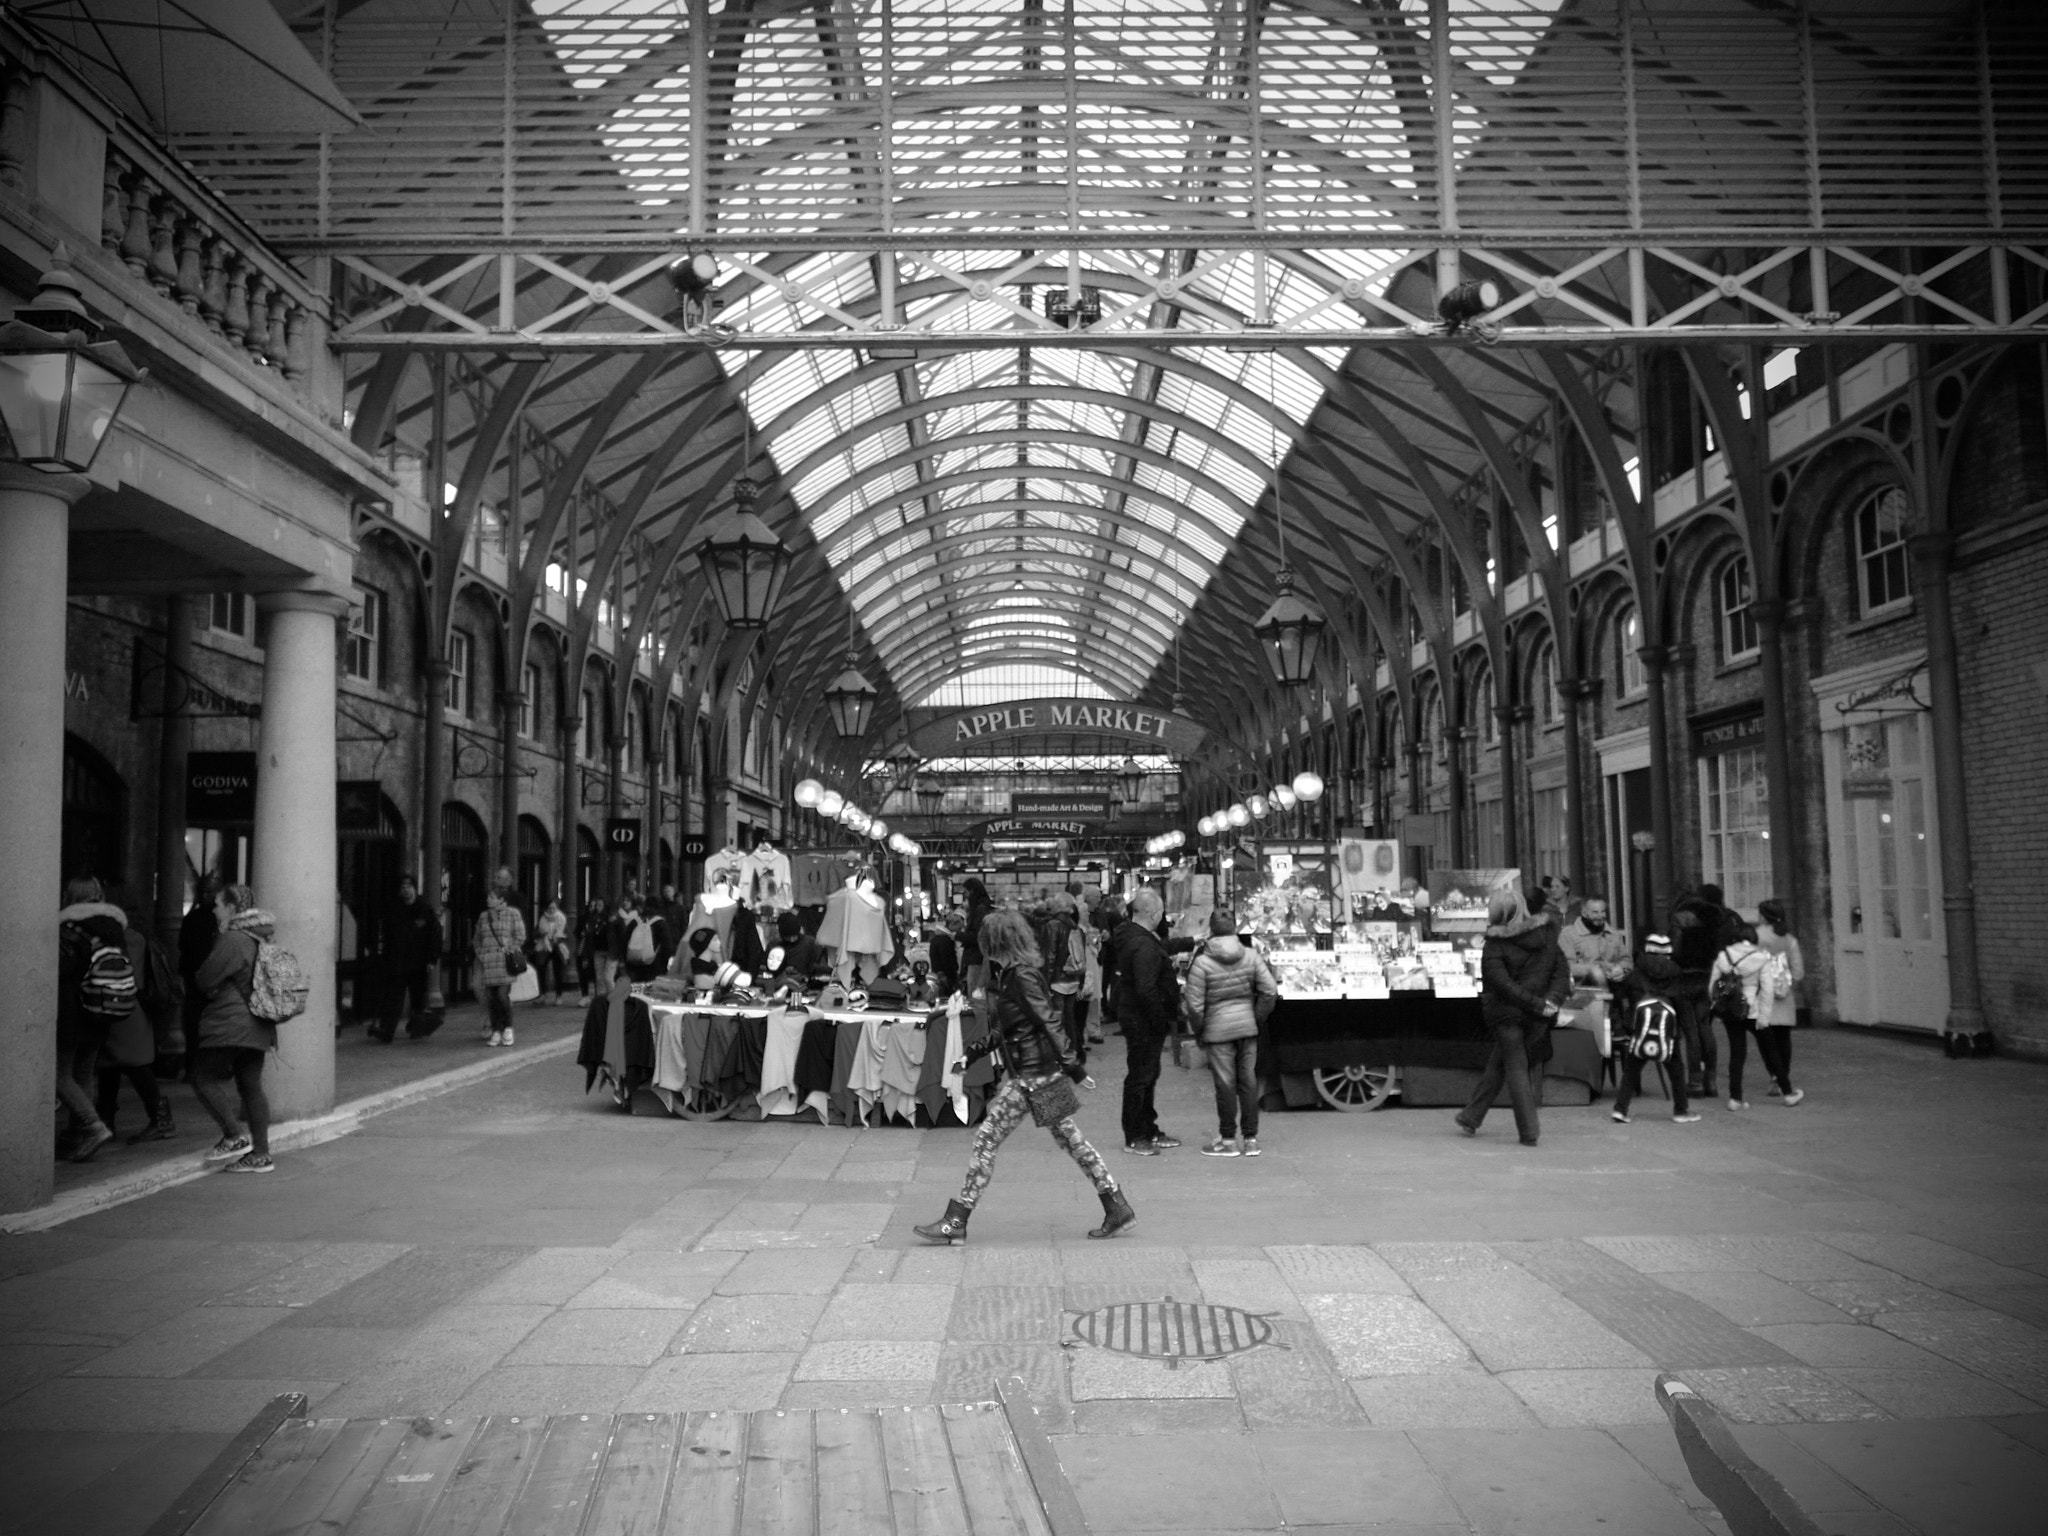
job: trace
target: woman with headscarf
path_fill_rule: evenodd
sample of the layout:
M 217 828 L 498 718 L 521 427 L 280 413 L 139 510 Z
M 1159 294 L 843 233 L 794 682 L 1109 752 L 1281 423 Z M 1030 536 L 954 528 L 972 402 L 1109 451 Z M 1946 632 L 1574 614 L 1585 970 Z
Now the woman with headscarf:
M 1496 890 L 1490 899 L 1482 959 L 1481 1011 L 1493 1035 L 1493 1047 L 1471 1099 L 1455 1120 L 1464 1135 L 1475 1136 L 1505 1081 L 1522 1145 L 1536 1146 L 1539 1138 L 1539 1079 L 1532 1076 L 1531 1062 L 1548 1058 L 1548 1029 L 1570 991 L 1569 967 L 1556 941 L 1556 930 L 1544 916 L 1530 913 L 1519 891 L 1511 886 Z
M 967 1045 L 965 1057 L 953 1066 L 959 1071 L 980 1057 L 1000 1050 L 1007 1073 L 990 1099 L 975 1138 L 960 1196 L 950 1201 L 941 1221 L 913 1229 L 929 1242 L 955 1245 L 964 1243 L 969 1219 L 993 1175 L 995 1156 L 1002 1143 L 1032 1109 L 1031 1095 L 1057 1082 L 1062 1075 L 1085 1088 L 1094 1087 L 1062 1028 L 1060 1013 L 1047 986 L 1036 943 L 1026 920 L 1016 912 L 991 913 L 981 927 L 982 949 L 989 968 L 993 1032 Z M 1087 1235 L 1107 1239 L 1132 1228 L 1136 1215 L 1098 1153 L 1081 1134 L 1070 1113 L 1046 1128 L 1089 1178 L 1101 1199 L 1105 1221 Z

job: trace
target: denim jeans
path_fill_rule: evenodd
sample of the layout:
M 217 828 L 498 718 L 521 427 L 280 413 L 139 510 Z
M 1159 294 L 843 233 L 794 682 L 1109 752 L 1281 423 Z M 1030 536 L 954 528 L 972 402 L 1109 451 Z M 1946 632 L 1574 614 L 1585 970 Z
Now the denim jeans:
M 1481 1126 L 1504 1082 L 1509 1092 L 1520 1140 L 1532 1146 L 1539 1138 L 1540 1077 L 1532 1072 L 1529 1060 L 1530 1050 L 1548 1034 L 1549 1021 L 1531 1019 L 1519 1024 L 1495 1026 L 1495 1043 L 1470 1102 L 1456 1117 L 1461 1124 L 1475 1131 Z
M 1207 1045 L 1206 1049 L 1215 1091 L 1220 1137 L 1228 1141 L 1237 1134 L 1240 1123 L 1246 1139 L 1256 1138 L 1258 1132 L 1259 1092 L 1257 1073 L 1258 1041 L 1256 1035 Z
M 1769 1027 L 1757 1028 L 1750 1024 L 1724 1020 L 1723 1024 L 1729 1037 L 1727 1096 L 1733 1100 L 1742 1101 L 1748 1043 L 1753 1034 L 1767 1076 L 1778 1085 L 1782 1093 L 1790 1093 L 1788 1053 L 1782 1043 L 1789 1034 L 1789 1030 Z
M 491 1032 L 497 1032 L 513 1028 L 514 1023 L 509 995 L 510 989 L 509 985 L 483 987 Z
M 1161 1058 L 1166 1035 L 1126 1022 L 1124 1027 L 1127 1049 L 1127 1069 L 1123 1087 L 1122 1128 L 1126 1144 L 1149 1141 L 1161 1134 L 1153 1095 L 1161 1072 Z

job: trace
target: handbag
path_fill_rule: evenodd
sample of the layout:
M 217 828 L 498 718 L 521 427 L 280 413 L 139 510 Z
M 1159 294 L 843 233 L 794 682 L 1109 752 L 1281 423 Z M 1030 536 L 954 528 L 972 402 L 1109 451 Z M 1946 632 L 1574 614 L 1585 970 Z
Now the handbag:
M 540 994 L 540 986 L 537 974 L 530 968 L 522 966 L 513 976 L 508 990 L 508 1001 L 516 1003 L 536 1000 Z
M 1077 1113 L 1081 1105 L 1074 1083 L 1062 1073 L 1030 1090 L 1026 1094 L 1034 1124 L 1040 1127 L 1052 1127 Z

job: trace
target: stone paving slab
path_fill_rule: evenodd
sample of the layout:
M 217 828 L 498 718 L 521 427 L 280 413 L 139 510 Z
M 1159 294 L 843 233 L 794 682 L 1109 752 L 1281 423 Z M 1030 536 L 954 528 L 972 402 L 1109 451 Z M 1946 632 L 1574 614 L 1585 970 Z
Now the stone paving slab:
M 370 1362 L 401 1346 L 411 1334 L 409 1330 L 352 1328 L 268 1329 L 214 1356 L 188 1374 L 195 1376 L 251 1379 L 301 1376 L 318 1380 L 349 1381 Z
M 2048 1334 L 2000 1314 L 1984 1311 L 1946 1311 L 1926 1313 L 1893 1312 L 1880 1315 L 1875 1322 L 1885 1331 L 1968 1370 L 1998 1382 L 2048 1406 Z
M 1278 1320 L 1272 1343 L 1234 1356 L 1225 1361 L 1246 1423 L 1255 1430 L 1334 1429 L 1366 1426 L 1367 1419 L 1335 1361 L 1314 1328 L 1298 1322 Z
M 944 1336 L 951 1341 L 976 1342 L 1057 1343 L 1064 1330 L 1064 1315 L 1059 1290 L 1045 1286 L 962 1286 L 955 1296 Z
M 591 1309 L 561 1311 L 543 1321 L 504 1359 L 507 1366 L 608 1365 L 645 1367 L 667 1353 L 682 1324 L 676 1313 L 660 1309 Z
M 1347 1377 L 1430 1373 L 1469 1366 L 1474 1358 L 1463 1340 L 1425 1304 L 1413 1297 L 1350 1293 L 1303 1296 L 1304 1306 L 1341 1373 Z
M 965 1250 L 963 1284 L 967 1286 L 1059 1286 L 1063 1276 L 1059 1252 L 1045 1247 L 986 1246 L 970 1243 Z
M 1826 1373 L 1892 1416 L 1903 1419 L 1927 1419 L 1981 1417 L 2035 1412 L 2041 1404 L 1989 1379 L 1960 1369 L 1915 1370 L 1830 1366 Z
M 716 1288 L 720 1294 L 791 1293 L 828 1294 L 834 1289 L 853 1258 L 853 1249 L 835 1246 L 795 1250 L 747 1252 L 740 1262 L 721 1278 Z
M 1582 1307 L 1530 1275 L 1519 1271 L 1507 1274 L 1485 1274 L 1466 1279 L 1417 1282 L 1424 1303 L 1471 1347 L 1474 1354 L 1491 1370 L 1648 1367 L 1654 1358 L 1603 1324 Z
M 340 1242 L 318 1245 L 312 1253 L 303 1255 L 248 1283 L 227 1289 L 208 1301 L 213 1305 L 304 1307 L 321 1301 L 352 1283 L 373 1274 L 410 1251 L 407 1245 L 376 1243 Z
M 1761 1273 L 1746 1271 L 1669 1272 L 1656 1277 L 1659 1285 L 1705 1304 L 1741 1328 L 1780 1323 L 1827 1323 L 1843 1321 L 1848 1314 L 1806 1290 Z
M 24 1430 L 81 1434 L 194 1432 L 232 1433 L 241 1429 L 271 1398 L 286 1392 L 304 1392 L 316 1411 L 334 1390 L 335 1383 L 300 1379 L 115 1378 L 67 1376 L 44 1381 L 0 1405 L 0 1432 Z
M 819 1340 L 944 1340 L 954 1308 L 957 1287 L 946 1285 L 925 1285 L 895 1283 L 884 1285 L 842 1284 L 832 1297 L 812 1336 Z
M 1281 1525 L 1281 1510 L 1269 1491 L 1257 1450 L 1247 1435 L 1188 1434 L 1144 1438 L 1110 1435 L 1061 1437 L 1055 1444 L 1061 1467 L 1074 1490 L 1093 1531 L 1120 1531 L 1275 1530 Z
M 563 1414 L 609 1414 L 617 1412 L 645 1373 L 638 1365 L 559 1364 L 504 1364 L 486 1373 L 445 1411 L 449 1417 L 479 1417 L 492 1414 L 547 1416 Z
M 1866 1278 L 1804 1282 L 1800 1288 L 1817 1300 L 1859 1319 L 1870 1320 L 1884 1313 L 1899 1312 L 1972 1311 L 1973 1302 L 1898 1275 L 1880 1273 Z
M 620 1254 L 611 1248 L 544 1248 L 515 1261 L 472 1294 L 481 1303 L 524 1302 L 557 1305 L 568 1303 L 619 1262 Z
M 729 1355 L 763 1352 L 792 1354 L 803 1350 L 829 1298 L 819 1294 L 769 1294 L 738 1296 L 714 1296 L 698 1309 L 675 1336 L 672 1348 L 678 1353 Z
M 644 1372 L 616 1407 L 623 1412 L 755 1411 L 778 1406 L 790 1380 L 797 1356 L 789 1352 L 676 1355 L 658 1361 Z
M 1688 1370 L 1683 1379 L 1728 1418 L 1749 1423 L 1835 1422 L 1884 1419 L 1885 1412 L 1824 1371 L 1802 1366 Z
M 1830 1231 L 1815 1234 L 1822 1242 L 1882 1268 L 1937 1289 L 1954 1291 L 1963 1287 L 2025 1285 L 2039 1281 L 2031 1272 L 1991 1261 L 1954 1245 L 1909 1232 Z
M 798 1381 L 931 1380 L 937 1372 L 942 1346 L 938 1340 L 840 1340 L 812 1343 L 800 1357 L 794 1375 Z
M 1264 1250 L 1284 1282 L 1295 1292 L 1324 1294 L 1348 1292 L 1396 1294 L 1412 1294 L 1411 1289 L 1381 1255 L 1366 1247 L 1323 1245 L 1275 1245 Z
M 1545 1426 L 1556 1428 L 1588 1428 L 1665 1422 L 1665 1415 L 1655 1396 L 1656 1369 L 1580 1369 L 1576 1370 L 1533 1370 L 1501 1372 L 1496 1379 L 1516 1394 Z
M 884 1380 L 822 1381 L 796 1379 L 786 1387 L 780 1407 L 791 1410 L 897 1409 L 947 1401 L 937 1393 L 931 1380 L 888 1381 Z
M 427 1326 L 408 1331 L 396 1345 L 352 1374 L 327 1402 L 316 1405 L 331 1417 L 371 1417 L 444 1412 L 469 1386 L 499 1362 L 553 1312 L 548 1307 L 528 1304 L 470 1305 L 451 1309 Z
M 1515 1429 L 1533 1427 L 1538 1421 L 1525 1403 L 1496 1378 L 1474 1367 L 1466 1369 L 1354 1379 L 1349 1385 L 1372 1426 L 1393 1429 Z
M 2040 1530 L 2040 1490 L 2048 1485 L 2048 1458 L 1994 1431 L 1967 1421 L 1938 1423 L 1808 1424 L 1787 1427 L 1784 1434 L 1926 1536 L 1991 1536 Z
M 1806 1364 L 1829 1369 L 1844 1367 L 1904 1371 L 1941 1370 L 1949 1364 L 1943 1357 L 1929 1353 L 1880 1328 L 1864 1324 L 1846 1322 L 1835 1324 L 1788 1324 L 1759 1326 L 1754 1332 L 1778 1345 L 1786 1355 Z
M 1396 1431 L 1357 1429 L 1346 1431 L 1335 1429 L 1254 1432 L 1250 1439 L 1283 1518 L 1290 1527 L 1351 1525 L 1375 1527 L 1398 1523 L 1466 1528 L 1462 1515 L 1434 1473 L 1407 1437 Z
M 1222 1363 L 1170 1365 L 1166 1362 L 1086 1346 L 1067 1351 L 1069 1370 L 1069 1395 L 1075 1403 L 1095 1399 L 1126 1399 L 1229 1398 L 1235 1394 L 1230 1374 Z
M 1484 1430 L 1411 1430 L 1407 1436 L 1460 1511 L 1476 1530 L 1528 1536 L 1580 1536 L 1593 1531 L 1629 1532 L 1631 1536 L 1700 1536 L 1701 1524 L 1655 1478 L 1604 1433 L 1584 1429 Z
M 1234 1306 L 1250 1312 L 1303 1316 L 1300 1300 L 1277 1266 L 1264 1260 L 1191 1260 L 1202 1299 L 1212 1304 Z
M 321 1299 L 292 1310 L 285 1326 L 412 1326 L 422 1322 L 442 1307 L 469 1297 L 522 1257 L 520 1250 L 508 1247 L 464 1246 L 414 1247 Z
M 1022 1378 L 1033 1403 L 1047 1409 L 1067 1401 L 1066 1354 L 1053 1343 L 985 1342 L 948 1342 L 942 1350 L 933 1388 L 936 1402 L 989 1401 L 996 1381 L 1013 1376 Z
M 186 1375 L 221 1353 L 266 1330 L 292 1314 L 283 1307 L 194 1307 L 141 1333 L 115 1349 L 99 1355 L 70 1373 L 78 1376 L 173 1377 Z

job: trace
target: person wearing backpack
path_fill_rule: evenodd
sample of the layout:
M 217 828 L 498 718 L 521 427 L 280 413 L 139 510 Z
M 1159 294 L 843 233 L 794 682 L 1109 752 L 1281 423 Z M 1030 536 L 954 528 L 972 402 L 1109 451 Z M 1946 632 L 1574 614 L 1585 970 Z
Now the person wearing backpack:
M 1757 1022 L 1758 1048 L 1772 1079 L 1768 1092 L 1792 1107 L 1804 1098 L 1803 1090 L 1786 1091 L 1781 1085 L 1789 1080 L 1793 1033 L 1800 1010 L 1800 990 L 1806 977 L 1800 943 L 1790 930 L 1784 904 L 1774 896 L 1758 904 L 1757 944 L 1773 955 L 1779 964 L 1772 974 L 1774 996 L 1764 1017 Z
M 1674 1121 L 1682 1124 L 1697 1123 L 1702 1117 L 1689 1106 L 1685 1053 L 1687 1045 L 1677 1000 L 1684 979 L 1672 955 L 1672 939 L 1664 933 L 1647 934 L 1641 954 L 1635 958 L 1633 973 L 1637 997 L 1624 1024 L 1614 1035 L 1614 1049 L 1621 1061 L 1622 1082 L 1611 1117 L 1617 1123 L 1630 1124 L 1630 1107 L 1641 1088 L 1641 1076 L 1646 1062 L 1662 1060 L 1668 1081 Z M 1657 1031 L 1659 1056 L 1646 1056 L 1635 1047 L 1646 1024 Z
M 1278 1002 L 1277 982 L 1263 956 L 1247 949 L 1240 939 L 1235 917 L 1219 909 L 1209 918 L 1210 938 L 1191 964 L 1183 989 L 1185 1015 L 1196 1023 L 1213 1077 L 1219 1124 L 1218 1136 L 1198 1150 L 1208 1156 L 1257 1156 L 1259 1107 L 1258 1032 Z
M 478 966 L 478 983 L 484 994 L 490 1026 L 483 1037 L 486 1046 L 513 1046 L 515 1039 L 510 997 L 512 976 L 526 968 L 525 947 L 527 934 L 526 925 L 518 910 L 509 901 L 506 889 L 494 884 L 474 925 L 472 940 Z
M 261 948 L 274 937 L 275 925 L 272 915 L 254 905 L 252 892 L 246 885 L 224 885 L 214 899 L 219 932 L 211 951 L 192 979 L 203 998 L 197 1029 L 194 1089 L 200 1101 L 222 1132 L 221 1139 L 205 1157 L 208 1164 L 224 1164 L 230 1173 L 267 1174 L 274 1170 L 268 1144 L 270 1113 L 262 1082 L 266 1055 L 277 1047 L 277 1024 L 259 1017 L 251 1009 Z M 231 1081 L 239 1101 L 240 1117 L 226 1091 Z
M 59 1005 L 57 1027 L 56 1095 L 72 1118 L 69 1129 L 58 1145 L 57 1155 L 76 1162 L 89 1161 L 114 1138 L 112 1130 L 104 1123 L 91 1091 L 96 1086 L 98 1065 L 112 1028 L 135 1010 L 136 982 L 125 948 L 126 917 L 121 909 L 106 902 L 99 882 L 89 877 L 66 882 L 63 903 L 59 913 Z
M 662 920 L 656 912 L 641 906 L 637 893 L 630 889 L 622 896 L 617 917 L 612 926 L 611 955 L 623 967 L 629 981 L 643 983 L 659 976 L 673 951 Z
M 1751 1106 L 1741 1097 L 1749 1039 L 1775 999 L 1775 981 L 1784 963 L 1756 943 L 1756 932 L 1750 925 L 1738 921 L 1732 928 L 1731 940 L 1714 959 L 1709 979 L 1710 1009 L 1722 1022 L 1729 1041 L 1728 1110 L 1745 1111 Z M 1789 1084 L 1774 1065 L 1775 1047 L 1764 1056 L 1766 1070 L 1791 1102 L 1797 1103 Z
M 130 925 L 123 929 L 123 954 L 137 982 L 137 1004 L 130 1013 L 112 1026 L 97 1068 L 95 1098 L 98 1115 L 111 1133 L 116 1129 L 120 1088 L 124 1078 L 134 1088 L 147 1120 L 142 1130 L 128 1138 L 129 1146 L 152 1140 L 168 1140 L 176 1134 L 171 1106 L 160 1090 L 155 1071 L 160 1039 L 168 1024 L 182 1034 L 182 991 L 167 961 L 144 933 Z

